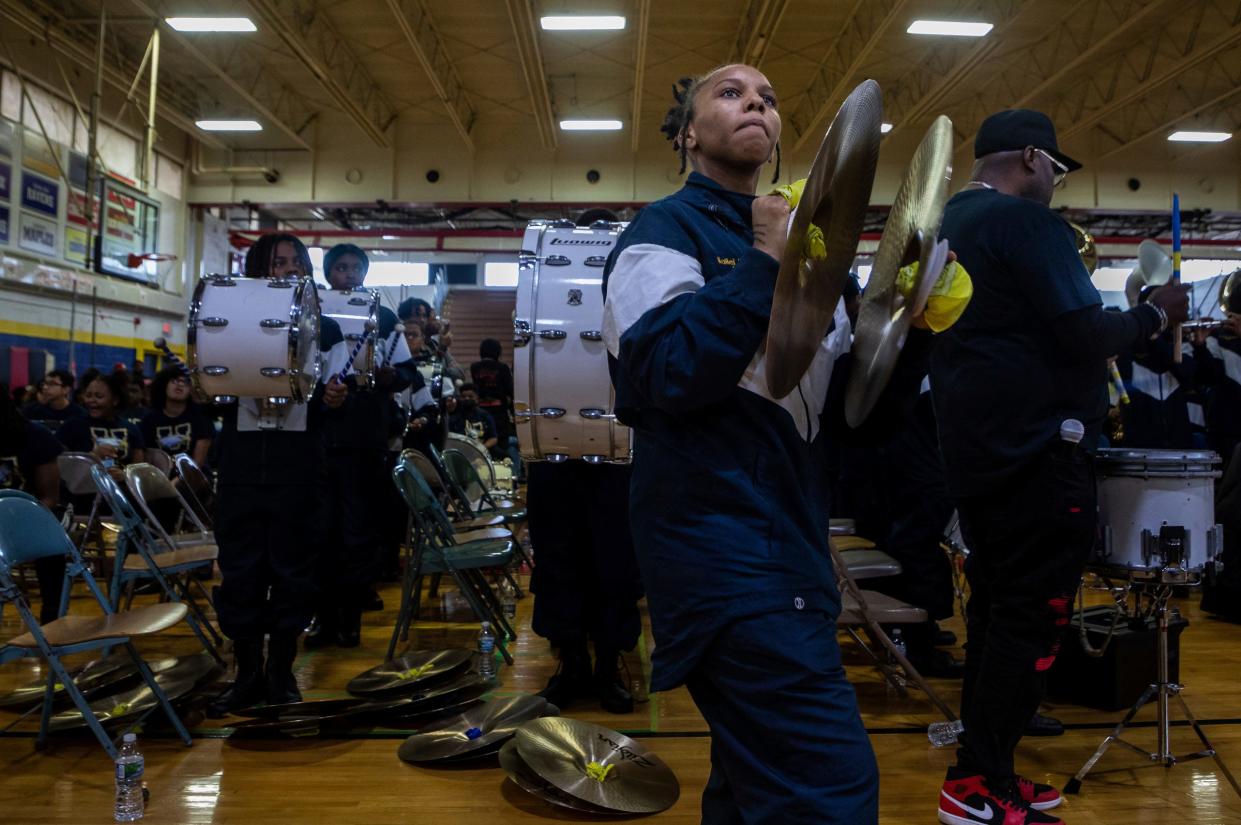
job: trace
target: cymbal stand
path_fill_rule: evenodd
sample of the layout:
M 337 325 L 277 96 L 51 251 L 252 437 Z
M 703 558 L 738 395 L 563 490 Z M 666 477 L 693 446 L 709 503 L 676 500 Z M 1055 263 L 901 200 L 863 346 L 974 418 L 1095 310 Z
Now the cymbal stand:
M 1178 763 L 1208 757 L 1214 758 L 1219 771 L 1240 797 L 1241 788 L 1193 715 L 1181 694 L 1183 685 L 1169 682 L 1169 653 L 1168 649 L 1169 607 L 1168 603 L 1173 587 L 1167 583 L 1135 584 L 1135 587 L 1151 587 L 1152 608 L 1157 620 L 1157 682 L 1149 686 L 1120 722 L 1098 747 L 1094 753 L 1063 789 L 1066 794 L 1077 794 L 1085 777 L 1113 743 L 1123 745 L 1153 763 L 1159 763 L 1169 768 Z M 1142 708 L 1153 700 L 1156 704 L 1156 751 L 1149 752 L 1121 738 L 1122 733 Z M 1189 724 L 1203 745 L 1203 750 L 1181 756 L 1172 754 L 1170 739 L 1170 701 L 1176 699 Z

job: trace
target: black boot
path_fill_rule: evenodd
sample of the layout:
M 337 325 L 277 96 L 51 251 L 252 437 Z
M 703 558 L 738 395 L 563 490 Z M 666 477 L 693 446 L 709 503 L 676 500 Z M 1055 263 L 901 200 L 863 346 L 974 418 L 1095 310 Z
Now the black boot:
M 340 609 L 340 621 L 336 634 L 336 644 L 342 648 L 352 648 L 360 646 L 360 635 L 362 608 L 354 604 Z
M 537 694 L 563 711 L 576 700 L 593 694 L 590 657 L 585 641 L 578 643 L 560 645 L 560 665 L 557 671 L 549 680 L 546 687 Z
M 634 703 L 632 694 L 622 682 L 618 669 L 619 651 L 606 649 L 596 645 L 596 658 L 594 674 L 594 686 L 603 709 L 614 714 L 627 714 L 633 711 Z
M 304 647 L 309 650 L 319 649 L 336 644 L 339 619 L 338 611 L 335 606 L 324 606 L 317 612 L 310 628 L 303 640 Z
M 237 672 L 234 682 L 222 693 L 208 705 L 207 714 L 208 718 L 221 718 L 237 710 L 250 707 L 265 700 L 263 649 L 262 639 L 234 640 L 234 654 L 237 666 Z
M 269 643 L 266 673 L 266 698 L 269 705 L 284 704 L 303 701 L 293 673 L 292 668 L 297 650 L 297 636 L 276 636 L 272 635 Z

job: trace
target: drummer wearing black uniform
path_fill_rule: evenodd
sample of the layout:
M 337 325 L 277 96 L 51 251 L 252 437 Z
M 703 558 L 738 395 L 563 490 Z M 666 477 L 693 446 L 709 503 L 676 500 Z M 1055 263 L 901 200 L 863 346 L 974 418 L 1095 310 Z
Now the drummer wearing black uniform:
M 215 526 L 222 580 L 214 599 L 221 630 L 233 640 L 238 672 L 234 684 L 212 703 L 208 711 L 214 717 L 261 702 L 282 703 L 301 700 L 292 669 L 299 636 L 312 618 L 315 596 L 315 565 L 322 546 L 326 464 L 323 421 L 344 403 L 348 389 L 331 373 L 349 356 L 335 357 L 345 346 L 338 324 L 325 316 L 320 321 L 319 349 L 324 353 L 324 375 L 331 379 L 319 384 L 303 410 L 287 409 L 285 429 L 253 428 L 249 425 L 250 398 L 225 406 L 217 456 L 218 486 Z M 311 275 L 312 266 L 305 246 L 294 236 L 282 233 L 261 236 L 247 252 L 244 277 L 299 279 Z M 265 668 L 263 644 L 265 635 L 270 637 Z
M 388 444 L 396 408 L 391 395 L 413 385 L 416 392 L 422 379 L 415 367 L 404 336 L 396 332 L 397 316 L 381 304 L 377 310 L 375 386 L 360 389 L 352 376 L 346 380 L 350 395 L 340 414 L 326 422 L 330 521 L 328 540 L 320 562 L 318 624 L 306 638 L 306 647 L 319 647 L 334 643 L 342 647 L 356 647 L 360 642 L 361 612 L 371 596 L 370 585 L 381 577 L 381 546 L 385 514 L 383 505 L 391 500 L 392 483 L 388 461 Z M 348 290 L 363 287 L 370 263 L 364 251 L 353 244 L 342 244 L 332 247 L 324 256 L 324 275 L 333 290 Z
M 972 179 L 947 205 L 941 231 L 973 279 L 974 296 L 959 322 L 938 337 L 931 359 L 931 388 L 950 490 L 955 498 L 970 555 L 965 570 L 972 590 L 967 612 L 966 674 L 962 702 L 963 732 L 957 765 L 949 769 L 939 800 L 939 817 L 943 823 L 1061 823 L 1043 811 L 1060 803 L 1059 792 L 1015 774 L 1013 752 L 1040 699 L 1096 529 L 1096 496 L 1092 457 L 1107 409 L 1107 358 L 1131 350 L 1187 316 L 1186 288 L 1171 285 L 1153 292 L 1148 303 L 1123 313 L 1106 311 L 1078 255 L 1071 227 L 1049 207 L 1056 184 L 1081 165 L 1058 151 L 1054 128 L 1046 115 L 1028 110 L 1008 110 L 989 117 L 978 130 Z M 1085 425 L 1080 447 L 1060 439 L 1062 422 Z

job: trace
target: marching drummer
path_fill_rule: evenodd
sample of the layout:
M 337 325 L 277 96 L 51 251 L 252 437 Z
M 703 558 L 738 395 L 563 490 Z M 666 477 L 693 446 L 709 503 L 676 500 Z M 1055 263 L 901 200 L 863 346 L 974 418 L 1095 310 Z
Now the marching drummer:
M 326 422 L 329 472 L 329 536 L 319 569 L 320 598 L 316 625 L 306 637 L 306 646 L 312 648 L 333 644 L 353 648 L 360 643 L 361 612 L 374 598 L 369 587 L 380 578 L 380 543 L 386 514 L 382 505 L 390 499 L 391 484 L 387 443 L 395 425 L 396 408 L 392 394 L 422 382 L 402 331 L 397 331 L 397 316 L 381 304 L 377 310 L 375 387 L 360 391 L 354 386 L 340 415 Z M 363 250 L 353 244 L 338 244 L 324 254 L 324 274 L 333 290 L 353 290 L 364 286 L 370 260 Z
M 315 599 L 315 568 L 324 530 L 318 519 L 326 493 L 324 421 L 344 404 L 348 390 L 329 368 L 349 360 L 340 327 L 331 318 L 321 317 L 319 345 L 331 379 L 317 386 L 308 404 L 288 405 L 273 412 L 262 410 L 262 400 L 245 398 L 225 407 L 217 460 L 218 482 L 215 529 L 222 580 L 214 599 L 221 630 L 234 642 L 237 671 L 234 683 L 208 706 L 209 714 L 216 717 L 265 701 L 276 705 L 302 699 L 292 671 L 299 636 L 312 619 Z M 306 247 L 293 234 L 275 233 L 261 236 L 246 254 L 244 277 L 301 279 L 311 275 L 312 267 Z M 256 420 L 268 421 L 274 414 L 279 426 L 258 426 Z M 264 662 L 264 636 L 270 637 Z
M 1061 823 L 1059 818 L 1041 812 L 1060 803 L 1058 791 L 1015 774 L 1014 751 L 1039 702 L 1095 532 L 1096 496 L 1092 457 L 1107 408 L 1107 357 L 1129 351 L 1187 317 L 1187 287 L 1171 285 L 1155 290 L 1145 303 L 1126 312 L 1105 311 L 1077 251 L 1072 228 L 1049 206 L 1058 185 L 1081 165 L 1060 151 L 1051 119 L 1039 112 L 1015 108 L 989 116 L 978 129 L 972 179 L 947 205 L 941 230 L 974 280 L 974 298 L 957 324 L 940 336 L 931 356 L 931 387 L 946 472 L 971 554 L 965 570 L 972 594 L 967 611 L 966 671 L 962 703 L 964 732 L 956 766 L 949 768 L 938 803 L 943 822 Z

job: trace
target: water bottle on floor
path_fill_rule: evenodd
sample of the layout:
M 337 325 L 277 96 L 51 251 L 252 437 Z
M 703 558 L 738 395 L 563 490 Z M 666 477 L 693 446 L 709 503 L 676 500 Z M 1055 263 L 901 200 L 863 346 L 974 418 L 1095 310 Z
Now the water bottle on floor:
M 956 744 L 960 735 L 964 730 L 963 721 L 959 720 L 934 722 L 929 725 L 927 731 L 928 738 L 934 747 L 941 748 Z
M 484 621 L 481 625 L 480 632 L 478 636 L 478 650 L 480 655 L 479 668 L 479 675 L 485 682 L 494 682 L 496 678 L 496 667 L 494 654 L 495 650 L 495 636 L 492 630 L 491 623 Z
M 511 620 L 515 618 L 516 614 L 516 603 L 517 599 L 515 587 L 507 577 L 501 577 L 499 587 L 501 604 L 505 617 Z
M 116 799 L 115 804 L 115 822 L 130 822 L 142 819 L 144 814 L 143 784 L 144 758 L 137 746 L 136 733 L 126 733 L 115 764 Z

